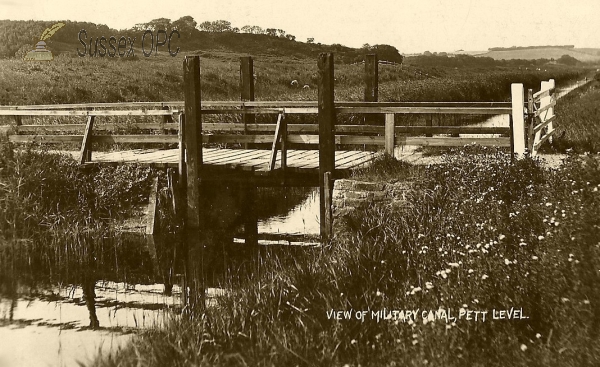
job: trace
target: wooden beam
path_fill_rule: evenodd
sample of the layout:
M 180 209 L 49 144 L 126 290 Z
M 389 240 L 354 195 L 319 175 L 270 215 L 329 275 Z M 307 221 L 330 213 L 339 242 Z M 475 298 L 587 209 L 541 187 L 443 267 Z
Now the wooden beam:
M 365 64 L 365 73 L 364 77 L 365 81 L 364 100 L 366 102 L 378 102 L 378 61 L 377 54 L 370 54 L 366 55 Z
M 240 57 L 240 77 L 241 99 L 243 102 L 248 101 L 254 101 L 254 80 L 253 61 L 252 57 L 249 56 L 245 57 Z M 244 125 L 244 134 L 247 134 L 247 124 L 255 124 L 255 114 L 248 114 L 244 113 L 242 116 L 242 120 Z M 247 108 L 245 106 L 244 110 L 245 112 Z M 247 148 L 247 144 L 245 144 L 245 148 Z
M 526 146 L 530 154 L 533 150 L 534 130 L 533 132 L 535 118 L 534 113 L 534 105 L 533 90 L 528 88 L 527 101 L 527 122 L 526 127 L 528 130 L 526 136 Z
M 525 132 L 524 111 L 525 105 L 523 84 L 519 84 L 513 83 L 511 86 L 512 120 L 512 130 L 511 134 L 513 143 L 513 149 L 512 153 L 516 153 L 518 158 L 523 158 L 525 151 Z
M 321 218 L 320 223 L 323 229 L 322 234 L 322 238 L 325 243 L 330 240 L 333 234 L 333 210 L 332 206 L 333 204 L 332 200 L 333 188 L 333 181 L 331 172 L 325 172 L 323 179 L 323 188 L 322 190 L 324 198 L 324 214 Z
M 278 118 L 277 123 L 276 129 L 272 145 L 270 161 L 270 170 L 273 170 L 275 168 L 275 164 L 277 156 L 277 146 L 280 139 L 281 133 L 281 123 L 283 118 L 283 114 L 280 114 Z
M 184 128 L 185 132 L 184 137 L 186 157 L 187 179 L 187 195 L 186 228 L 200 228 L 201 223 L 200 212 L 200 182 L 203 159 L 202 154 L 202 117 L 200 113 L 201 109 L 200 63 L 200 56 L 186 56 L 183 65 L 185 107 L 185 124 Z
M 158 183 L 158 176 L 155 176 L 152 182 L 151 189 L 149 197 L 149 201 L 146 213 L 146 225 L 145 234 L 153 238 L 155 230 L 156 212 L 157 205 Z
M 332 196 L 329 185 L 326 181 L 326 172 L 333 174 L 335 171 L 335 132 L 336 114 L 334 102 L 334 58 L 332 53 L 320 53 L 317 64 L 318 68 L 318 111 L 319 133 L 319 168 L 320 190 L 320 226 L 321 236 L 325 239 L 329 239 L 331 235 L 331 229 L 327 223 L 327 215 L 331 209 L 331 200 L 326 200 Z
M 395 125 L 395 114 L 385 114 L 385 153 L 389 156 L 394 157 L 394 153 Z
M 93 128 L 93 125 L 95 117 L 93 116 L 88 116 L 87 122 L 83 137 L 81 149 L 80 153 L 79 164 L 83 164 L 87 161 L 91 161 L 91 136 Z

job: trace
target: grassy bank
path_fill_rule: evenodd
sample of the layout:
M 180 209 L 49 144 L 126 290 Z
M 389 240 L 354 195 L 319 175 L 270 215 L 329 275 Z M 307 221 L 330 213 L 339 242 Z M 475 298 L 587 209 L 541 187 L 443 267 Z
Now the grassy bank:
M 348 218 L 335 240 L 328 246 L 292 256 L 266 254 L 257 270 L 226 285 L 231 292 L 217 299 L 216 306 L 175 320 L 164 329 L 141 334 L 134 342 L 115 356 L 97 359 L 95 366 L 279 365 L 366 366 L 401 365 L 572 366 L 597 365 L 600 361 L 600 300 L 598 271 L 600 264 L 598 248 L 600 208 L 600 168 L 595 157 L 571 157 L 558 171 L 544 171 L 536 160 L 524 160 L 512 165 L 508 156 L 498 151 L 488 150 L 487 154 L 446 156 L 446 164 L 428 168 L 395 167 L 400 175 L 379 177 L 388 180 L 410 178 L 414 183 L 409 206 L 400 210 L 378 205 Z M 420 310 L 415 318 L 397 313 L 389 320 L 378 320 L 372 312 L 387 310 Z M 521 310 L 523 319 L 493 319 L 511 308 Z M 334 320 L 331 314 L 337 311 L 350 311 L 348 319 Z M 459 317 L 460 309 L 487 312 L 485 322 L 482 313 Z M 371 170 L 368 177 L 395 164 L 388 161 L 385 168 Z M 357 319 L 356 311 L 367 311 L 364 319 Z
M 556 130 L 554 134 L 553 142 L 544 144 L 541 152 L 552 153 L 563 153 L 569 150 L 579 153 L 592 152 L 596 153 L 600 151 L 600 107 L 598 103 L 600 99 L 600 76 L 597 76 L 595 80 L 581 88 L 574 91 L 559 100 L 555 109 L 555 113 L 557 116 Z

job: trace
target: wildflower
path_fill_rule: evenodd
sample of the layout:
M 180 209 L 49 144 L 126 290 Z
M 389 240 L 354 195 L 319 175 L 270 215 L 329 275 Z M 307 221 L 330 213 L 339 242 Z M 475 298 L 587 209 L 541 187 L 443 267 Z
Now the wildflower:
M 505 265 L 509 265 L 513 263 L 509 260 L 505 258 L 505 260 L 504 258 Z
M 521 347 L 520 347 L 523 352 L 525 352 L 527 350 L 527 346 L 525 344 L 521 344 Z
M 357 342 L 354 338 L 352 341 L 351 339 L 351 345 L 353 345 L 357 344 Z
M 425 286 L 426 286 L 427 289 L 431 289 L 434 288 L 433 284 L 430 282 L 426 282 Z
M 524 242 L 522 242 L 518 244 L 520 245 L 518 246 L 522 246 L 521 247 L 528 245 Z
M 500 240 L 504 240 L 502 239 L 506 238 L 506 236 L 502 234 L 500 235 L 499 235 L 498 239 Z
M 459 267 L 459 264 L 457 263 L 448 263 L 449 266 L 454 267 Z
M 468 272 L 470 274 L 471 274 L 475 271 L 473 269 L 469 269 Z
M 541 338 L 541 334 L 539 333 L 538 333 L 535 335 L 537 339 Z
M 482 276 L 483 281 L 484 280 L 488 278 L 489 278 L 489 276 L 485 274 L 483 275 Z
M 565 297 L 564 297 L 560 299 L 562 300 L 561 301 L 564 303 L 569 302 L 569 299 Z
M 540 235 L 539 237 L 538 235 L 538 240 L 541 240 L 539 241 L 544 240 L 544 236 Z
M 583 301 L 584 304 L 589 305 L 590 303 L 590 301 L 586 299 L 586 300 Z
M 534 255 L 532 256 L 532 260 L 538 260 L 538 257 Z

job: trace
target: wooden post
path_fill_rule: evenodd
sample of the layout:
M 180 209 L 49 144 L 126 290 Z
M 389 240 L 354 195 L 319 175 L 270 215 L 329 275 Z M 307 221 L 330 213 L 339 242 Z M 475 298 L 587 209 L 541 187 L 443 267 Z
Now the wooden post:
M 390 155 L 388 156 L 394 157 L 395 130 L 395 116 L 392 112 L 385 115 L 385 154 Z
M 517 158 L 521 158 L 525 152 L 525 139 L 524 116 L 524 91 L 523 84 L 512 83 L 511 88 L 512 114 L 512 124 L 511 135 L 513 143 L 513 147 L 512 154 L 517 153 Z
M 365 72 L 364 77 L 365 81 L 364 100 L 366 102 L 378 102 L 378 59 L 377 54 L 370 54 L 366 55 L 365 62 Z M 375 123 L 378 119 L 368 113 L 364 119 L 365 123 Z
M 332 201 L 333 187 L 332 172 L 325 172 L 323 178 L 323 183 L 324 183 L 322 192 L 324 193 L 324 201 L 326 205 L 324 207 L 324 217 L 321 217 L 321 221 L 324 225 L 324 231 L 327 235 L 322 239 L 326 241 L 330 239 L 333 233 L 333 222 Z
M 91 115 L 92 116 L 88 116 L 86 126 L 83 137 L 80 155 L 79 163 L 82 164 L 91 161 L 91 139 L 93 127 L 95 116 Z
M 203 223 L 200 208 L 200 189 L 203 159 L 202 154 L 202 127 L 201 104 L 200 71 L 200 56 L 186 56 L 183 65 L 185 106 L 184 135 L 186 170 L 187 181 L 186 186 L 186 213 L 184 222 L 186 237 L 185 241 L 186 259 L 186 273 L 183 293 L 185 303 L 194 306 L 197 300 L 197 295 L 204 305 L 205 286 L 203 265 L 199 270 L 198 259 L 204 265 L 204 247 L 200 238 Z M 192 298 L 186 298 L 188 289 Z
M 244 195 L 244 210 L 245 208 L 244 222 L 245 244 L 248 246 L 258 246 L 258 219 L 256 213 L 256 196 L 257 188 L 253 186 L 247 186 L 239 188 L 245 190 Z
M 184 191 L 187 186 L 187 170 L 185 160 L 186 155 L 185 148 L 185 142 L 184 138 L 185 134 L 185 115 L 180 113 L 179 118 L 179 127 L 178 138 L 179 142 L 178 146 L 179 150 L 178 175 L 178 180 L 181 191 Z
M 534 115 L 534 107 L 533 90 L 528 88 L 527 107 L 527 117 L 528 115 L 527 123 L 527 127 L 528 131 L 526 135 L 526 147 L 531 155 L 533 148 L 534 136 L 533 132 L 535 125 L 536 119 Z
M 253 61 L 252 57 L 248 56 L 246 57 L 240 57 L 240 77 L 241 99 L 243 101 L 254 101 L 254 80 Z M 242 116 L 244 125 L 244 135 L 248 134 L 247 133 L 247 124 L 255 124 L 255 114 L 245 114 L 245 112 Z M 244 143 L 244 148 L 248 148 L 248 143 Z
M 283 116 L 281 123 L 281 149 L 280 147 L 281 153 L 281 167 L 282 171 L 285 171 L 287 166 L 287 134 L 288 136 L 287 122 L 285 118 L 285 116 Z
M 432 127 L 433 125 L 433 114 L 430 114 L 426 116 L 426 126 L 428 127 Z M 434 135 L 430 133 L 429 133 L 424 136 L 428 137 L 432 137 Z
M 377 54 L 370 54 L 366 55 L 365 64 L 365 85 L 364 98 L 365 102 L 378 102 L 378 61 Z
M 550 96 L 549 103 L 555 102 L 556 101 L 555 92 L 555 81 L 554 79 L 550 79 L 547 85 L 550 90 Z M 553 122 L 550 122 L 547 127 L 547 134 L 552 134 L 554 129 L 553 128 Z M 550 118 L 554 116 L 554 108 L 550 107 L 548 111 L 548 118 Z M 548 140 L 550 144 L 552 144 L 553 138 L 551 135 Z
M 320 192 L 320 230 L 322 239 L 326 241 L 331 237 L 331 217 L 327 214 L 331 212 L 331 196 L 332 194 L 330 185 L 326 183 L 326 173 L 334 174 L 335 170 L 335 125 L 336 117 L 334 101 L 334 59 L 332 53 L 320 53 L 318 60 L 318 112 L 319 134 L 319 170 Z

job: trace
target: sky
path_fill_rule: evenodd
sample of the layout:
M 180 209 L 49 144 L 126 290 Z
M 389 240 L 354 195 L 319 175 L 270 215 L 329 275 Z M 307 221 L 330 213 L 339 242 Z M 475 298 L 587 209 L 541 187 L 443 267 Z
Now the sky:
M 0 0 L 0 19 L 21 20 L 63 20 L 84 21 L 107 25 L 112 28 L 123 29 L 158 18 L 168 18 L 173 21 L 190 14 L 198 23 L 222 19 L 230 21 L 234 27 L 256 25 L 265 28 L 282 29 L 304 42 L 310 37 L 323 44 L 337 43 L 352 47 L 360 47 L 365 44 L 390 44 L 403 53 L 470 51 L 479 51 L 494 47 L 573 44 L 577 47 L 600 47 L 600 0 L 411 0 L 381 0 L 377 1 L 335 0 L 218 0 L 166 1 L 156 2 L 136 0 L 100 0 L 96 2 L 53 0 L 20 1 L 16 0 Z

